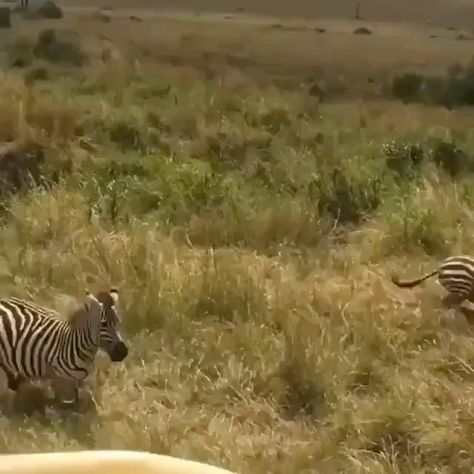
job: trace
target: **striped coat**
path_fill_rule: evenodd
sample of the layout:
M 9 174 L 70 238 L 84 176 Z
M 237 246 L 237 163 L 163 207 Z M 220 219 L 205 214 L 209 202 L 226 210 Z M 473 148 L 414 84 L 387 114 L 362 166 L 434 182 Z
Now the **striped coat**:
M 392 282 L 400 287 L 411 288 L 438 274 L 438 282 L 448 291 L 448 295 L 443 299 L 443 304 L 448 307 L 458 307 L 462 302 L 466 300 L 474 302 L 474 257 L 461 255 L 457 256 L 448 257 L 434 270 L 413 280 L 408 280 L 402 281 L 392 276 Z
M 118 297 L 116 289 L 100 293 L 95 297 L 87 292 L 85 306 L 77 310 L 65 321 L 56 317 L 57 313 L 34 304 L 17 298 L 8 298 L 0 299 L 0 366 L 6 372 L 10 388 L 16 389 L 20 383 L 28 379 L 50 379 L 71 381 L 77 384 L 89 375 L 99 347 L 105 350 L 112 361 L 122 361 L 128 355 L 128 348 L 121 338 L 119 331 L 119 321 L 115 308 Z M 78 397 L 78 390 L 76 385 L 75 391 L 76 402 Z

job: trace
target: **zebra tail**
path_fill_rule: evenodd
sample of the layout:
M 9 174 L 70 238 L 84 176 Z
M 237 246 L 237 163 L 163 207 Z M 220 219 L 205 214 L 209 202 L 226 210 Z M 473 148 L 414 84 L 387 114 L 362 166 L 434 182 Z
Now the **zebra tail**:
M 420 277 L 414 280 L 400 280 L 396 277 L 392 276 L 392 282 L 399 287 L 408 288 L 412 288 L 416 286 L 435 275 L 439 273 L 439 269 L 437 269 Z

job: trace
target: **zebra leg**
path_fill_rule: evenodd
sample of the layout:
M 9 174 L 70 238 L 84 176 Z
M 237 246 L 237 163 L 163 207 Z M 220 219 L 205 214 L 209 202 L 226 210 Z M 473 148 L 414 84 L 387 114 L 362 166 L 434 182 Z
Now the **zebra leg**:
M 9 380 L 7 372 L 1 367 L 0 368 L 0 394 L 3 395 L 9 388 Z
M 8 389 L 9 389 L 16 392 L 23 383 L 29 382 L 27 378 L 19 374 L 15 374 L 9 371 L 4 365 L 0 363 L 0 367 L 1 371 L 5 374 L 8 384 Z
M 77 408 L 79 406 L 80 402 L 79 388 L 77 384 L 74 388 L 74 402 Z
M 13 413 L 14 409 L 15 393 L 9 389 L 8 384 L 8 375 L 7 371 L 0 367 L 0 415 L 7 415 Z
M 459 307 L 460 312 L 464 315 L 465 318 L 469 325 L 474 325 L 474 290 L 469 293 L 469 294 Z
M 460 311 L 464 316 L 469 325 L 474 325 L 474 303 L 471 299 L 467 299 L 459 307 Z
M 54 402 L 56 406 L 61 407 L 79 406 L 80 399 L 79 392 L 79 381 L 72 381 L 69 379 L 64 379 L 56 377 L 51 380 L 51 382 L 54 394 Z
M 52 401 L 53 401 L 55 406 L 58 407 L 62 405 L 65 392 L 65 388 L 67 388 L 70 380 L 57 375 L 53 367 L 48 365 L 45 372 L 45 377 L 49 382 L 50 388 L 53 393 Z

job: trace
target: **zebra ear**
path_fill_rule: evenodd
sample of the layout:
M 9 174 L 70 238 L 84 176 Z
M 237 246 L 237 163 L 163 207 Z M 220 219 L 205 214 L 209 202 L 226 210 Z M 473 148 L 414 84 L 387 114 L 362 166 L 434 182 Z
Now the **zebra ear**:
M 113 304 L 116 304 L 118 302 L 119 298 L 119 294 L 117 289 L 115 288 L 111 288 L 109 292 L 111 298 L 113 302 Z
M 85 306 L 88 313 L 92 313 L 96 312 L 99 316 L 101 314 L 102 310 L 102 303 L 99 302 L 95 296 L 88 291 L 86 291 L 86 297 Z

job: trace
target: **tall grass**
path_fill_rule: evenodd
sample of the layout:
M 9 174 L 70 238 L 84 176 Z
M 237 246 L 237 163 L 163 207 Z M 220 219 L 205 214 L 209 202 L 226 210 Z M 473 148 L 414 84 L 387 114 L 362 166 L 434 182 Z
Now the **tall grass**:
M 236 84 L 163 69 L 159 78 L 128 69 L 130 81 L 109 82 L 114 68 L 92 75 L 72 75 L 68 80 L 52 79 L 24 86 L 20 73 L 5 72 L 0 107 L 12 137 L 35 140 L 69 165 L 52 184 L 41 184 L 3 200 L 0 234 L 1 283 L 3 294 L 26 295 L 63 311 L 70 296 L 80 298 L 85 288 L 120 287 L 124 329 L 133 351 L 123 366 L 98 362 L 98 414 L 69 419 L 1 419 L 0 449 L 4 451 L 123 447 L 149 450 L 218 463 L 242 473 L 324 472 L 329 473 L 466 473 L 472 470 L 474 418 L 471 403 L 474 355 L 467 322 L 442 313 L 436 287 L 428 282 L 422 291 L 400 291 L 389 285 L 390 274 L 423 271 L 451 252 L 471 252 L 474 206 L 469 165 L 453 176 L 439 159 L 439 138 L 449 152 L 453 136 L 441 137 L 437 125 L 460 132 L 454 139 L 468 164 L 474 151 L 470 129 L 471 114 L 387 102 L 318 104 L 303 94 L 245 82 Z M 423 157 L 413 161 L 413 148 Z

